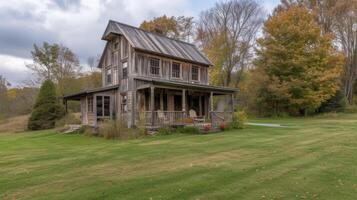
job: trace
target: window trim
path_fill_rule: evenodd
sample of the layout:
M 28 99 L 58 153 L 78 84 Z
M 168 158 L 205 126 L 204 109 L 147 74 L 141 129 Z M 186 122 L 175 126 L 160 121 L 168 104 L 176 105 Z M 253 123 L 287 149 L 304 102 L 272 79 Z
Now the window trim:
M 149 73 L 151 76 L 160 77 L 161 77 L 162 72 L 162 68 L 161 59 L 159 57 L 155 57 L 152 56 L 148 57 L 149 63 L 148 61 L 149 67 Z M 159 64 L 159 74 L 153 74 L 151 71 L 151 60 L 153 59 L 158 60 Z
M 93 96 L 89 96 L 88 98 L 87 96 L 87 112 L 89 113 L 93 113 L 94 111 L 94 97 Z
M 191 65 L 190 72 L 190 80 L 193 82 L 200 82 L 200 77 L 201 79 L 200 74 L 200 70 L 201 72 L 200 67 L 201 66 L 195 65 Z M 192 79 L 192 70 L 195 66 L 198 70 L 198 79 L 196 80 Z
M 122 79 L 127 79 L 128 77 L 128 61 L 127 60 L 123 60 L 121 64 L 121 69 L 122 67 L 121 73 L 122 71 Z M 125 62 L 126 64 L 126 68 L 125 66 L 126 70 L 126 77 L 124 77 L 124 72 L 123 74 L 124 70 L 124 66 L 123 68 L 124 64 Z
M 172 79 L 182 79 L 183 76 L 182 75 L 183 72 L 182 67 L 182 63 L 181 62 L 173 61 L 171 63 L 171 71 L 170 75 Z M 173 69 L 174 63 L 177 64 L 179 64 L 179 70 L 180 68 L 179 77 L 174 77 L 173 74 Z
M 125 59 L 129 57 L 129 41 L 125 38 L 123 37 L 121 40 L 121 59 Z M 125 47 L 124 49 L 125 44 L 123 43 L 126 43 L 127 55 L 124 55 L 124 53 Z
M 92 97 L 96 99 L 95 103 L 96 101 L 95 108 L 96 108 L 95 111 L 95 115 L 97 119 L 104 119 L 111 118 L 113 113 L 112 110 L 113 106 L 112 108 L 113 99 L 112 96 L 108 95 L 104 95 L 100 94 L 98 95 L 94 95 L 96 96 Z M 97 104 L 97 98 L 100 97 L 102 102 L 101 108 L 102 110 L 102 115 L 98 115 Z M 105 97 L 109 97 L 109 114 L 107 117 L 105 114 Z
M 110 85 L 113 84 L 113 73 L 112 68 L 106 68 L 105 71 L 105 81 L 106 85 Z M 109 76 L 108 71 L 110 71 L 110 82 L 108 82 L 108 74 Z

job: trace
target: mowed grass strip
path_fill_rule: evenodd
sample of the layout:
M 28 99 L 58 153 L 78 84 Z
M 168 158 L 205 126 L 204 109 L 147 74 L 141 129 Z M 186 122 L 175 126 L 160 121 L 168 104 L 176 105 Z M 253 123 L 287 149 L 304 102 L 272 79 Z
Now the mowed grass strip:
M 257 119 L 253 122 L 282 124 L 288 126 L 283 128 L 249 126 L 243 130 L 228 131 L 220 134 L 158 136 L 136 140 L 116 141 L 78 135 L 56 135 L 52 130 L 14 134 L 0 134 L 0 199 L 357 199 L 357 115 L 350 114 L 319 118 Z

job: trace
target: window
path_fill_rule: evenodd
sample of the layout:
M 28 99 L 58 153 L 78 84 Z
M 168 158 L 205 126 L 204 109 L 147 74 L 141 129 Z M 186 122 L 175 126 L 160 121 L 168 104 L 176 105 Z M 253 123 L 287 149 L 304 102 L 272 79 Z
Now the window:
M 108 96 L 96 96 L 96 99 L 97 117 L 101 118 L 102 117 L 109 117 L 110 115 L 110 97 Z
M 126 96 L 122 96 L 121 111 L 123 113 L 127 112 L 127 96 L 125 95 Z
M 180 63 L 177 63 L 173 62 L 172 65 L 172 77 L 177 78 L 181 78 L 181 67 Z
M 87 99 L 88 103 L 88 112 L 92 113 L 93 111 L 93 97 L 90 97 Z
M 128 68 L 127 62 L 123 62 L 122 65 L 122 71 L 123 79 L 126 79 L 128 75 L 127 66 Z
M 103 107 L 102 96 L 97 96 L 96 99 L 97 103 L 96 101 L 97 107 L 97 116 L 103 116 Z
M 104 96 L 104 116 L 110 116 L 110 97 L 108 96 Z
M 159 76 L 160 74 L 160 60 L 156 58 L 151 58 L 150 61 L 150 71 L 151 75 L 154 75 Z
M 111 54 L 112 60 L 112 65 L 115 66 L 117 65 L 117 57 L 115 52 L 112 52 L 112 56 Z
M 197 66 L 192 66 L 191 71 L 191 80 L 195 81 L 199 81 L 199 67 Z
M 111 84 L 112 82 L 112 70 L 111 69 L 107 69 L 106 72 L 106 84 Z
M 123 37 L 122 44 L 122 58 L 124 58 L 128 57 L 128 41 L 124 38 Z

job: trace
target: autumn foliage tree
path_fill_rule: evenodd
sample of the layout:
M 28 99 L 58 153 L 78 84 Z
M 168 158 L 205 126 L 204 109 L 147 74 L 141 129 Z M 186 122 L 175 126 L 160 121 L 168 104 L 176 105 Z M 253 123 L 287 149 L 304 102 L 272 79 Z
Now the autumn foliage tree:
M 340 77 L 342 69 L 343 58 L 340 54 L 336 52 L 332 46 L 332 35 L 328 34 L 322 34 L 320 28 L 314 19 L 314 17 L 306 8 L 299 6 L 292 6 L 284 10 L 277 11 L 264 23 L 263 33 L 263 37 L 258 40 L 257 59 L 255 60 L 258 94 L 257 102 L 266 110 L 278 114 L 282 112 L 288 112 L 292 114 L 305 114 L 316 109 L 325 101 L 335 94 L 340 86 Z
M 189 17 L 181 16 L 177 17 L 173 16 L 169 17 L 165 15 L 162 16 L 158 17 L 157 17 L 152 20 L 146 21 L 146 20 L 141 23 L 140 28 L 141 28 L 148 31 L 166 36 L 171 38 L 178 39 L 189 42 L 193 34 L 193 30 L 194 26 L 193 17 Z

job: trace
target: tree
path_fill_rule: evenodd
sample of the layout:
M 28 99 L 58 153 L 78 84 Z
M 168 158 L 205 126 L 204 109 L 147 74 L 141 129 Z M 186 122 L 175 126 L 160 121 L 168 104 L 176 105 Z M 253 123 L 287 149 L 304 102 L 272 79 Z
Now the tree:
M 153 20 L 149 21 L 145 21 L 141 23 L 140 28 L 141 28 L 148 31 L 166 36 L 171 38 L 178 39 L 189 42 L 191 37 L 193 36 L 193 29 L 194 25 L 193 21 L 193 17 L 187 17 L 183 16 L 175 17 L 176 16 L 167 17 L 166 15 L 162 15 L 164 16 L 154 18 Z
M 343 52 L 345 56 L 344 72 L 342 74 L 342 90 L 350 104 L 353 102 L 354 90 L 354 86 L 356 81 L 357 65 L 357 0 L 338 0 L 340 1 L 332 0 L 283 0 L 279 8 L 286 8 L 292 5 L 299 5 L 304 6 L 310 10 L 315 14 L 315 20 L 320 25 L 322 33 L 334 33 L 336 37 L 335 43 Z
M 249 0 L 231 0 L 226 2 L 218 3 L 212 8 L 201 13 L 198 24 L 197 35 L 197 39 L 203 51 L 213 63 L 216 66 L 210 70 L 210 79 L 212 84 L 228 86 L 232 84 L 232 79 L 235 79 L 237 85 L 238 84 L 245 70 L 249 65 L 253 55 L 252 51 L 254 46 L 257 33 L 263 21 L 263 12 L 261 7 L 257 2 Z M 236 77 L 232 77 L 235 71 L 237 70 Z
M 6 96 L 8 83 L 6 79 L 1 74 L 0 76 L 0 118 L 1 118 L 3 114 L 4 116 L 5 111 L 7 108 L 8 103 L 7 100 Z
M 258 100 L 260 105 L 264 105 L 276 114 L 283 111 L 287 111 L 291 113 L 298 113 L 306 115 L 308 111 L 313 111 L 321 105 L 321 103 L 333 96 L 339 88 L 342 68 L 343 57 L 332 47 L 331 42 L 333 37 L 329 34 L 322 34 L 320 28 L 314 19 L 314 17 L 305 7 L 294 5 L 284 10 L 278 10 L 265 22 L 263 30 L 263 37 L 258 40 L 257 58 L 255 61 L 257 75 L 259 74 L 260 83 Z
M 58 84 L 58 91 L 59 95 L 63 95 L 65 92 L 65 83 L 69 80 L 75 78 L 80 75 L 81 67 L 78 59 L 76 55 L 68 48 L 58 44 L 51 44 L 44 42 L 41 48 L 34 43 L 34 50 L 31 52 L 33 60 L 33 64 L 25 65 L 30 69 L 37 75 L 40 81 L 45 80 L 50 80 L 57 84 Z
M 56 96 L 56 89 L 54 84 L 51 80 L 47 80 L 43 82 L 41 87 L 28 123 L 28 129 L 33 130 L 49 129 L 54 127 L 56 120 L 61 118 L 64 114 L 64 110 L 62 106 L 58 102 Z

